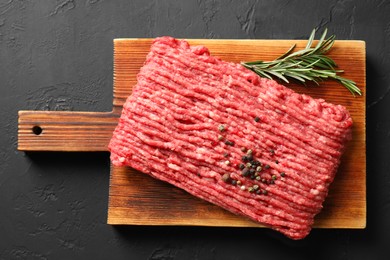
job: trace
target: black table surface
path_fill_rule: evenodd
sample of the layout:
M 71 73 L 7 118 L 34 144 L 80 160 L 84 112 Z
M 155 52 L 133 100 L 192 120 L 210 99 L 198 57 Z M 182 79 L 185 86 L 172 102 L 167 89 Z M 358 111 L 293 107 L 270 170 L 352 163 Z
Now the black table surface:
M 266 1 L 224 1 L 220 0 L 192 1 L 156 1 L 60 0 L 55 1 L 1 0 L 0 7 L 0 259 L 390 259 L 390 166 L 389 162 L 390 130 L 390 1 L 292 1 L 288 0 Z M 24 110 L 110 111 L 112 102 L 113 38 L 153 37 L 167 35 L 184 38 L 285 39 L 306 39 L 314 27 L 322 30 L 326 27 L 340 39 L 365 40 L 367 48 L 367 228 L 362 230 L 344 229 L 316 229 L 303 241 L 291 241 L 268 229 L 242 228 L 112 226 L 106 224 L 109 180 L 109 153 L 26 153 L 17 151 L 17 111 Z

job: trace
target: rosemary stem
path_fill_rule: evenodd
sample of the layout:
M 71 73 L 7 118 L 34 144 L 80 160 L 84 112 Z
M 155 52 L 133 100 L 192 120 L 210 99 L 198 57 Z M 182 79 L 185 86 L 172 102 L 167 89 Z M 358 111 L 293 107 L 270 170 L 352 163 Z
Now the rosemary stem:
M 354 81 L 342 77 L 337 73 L 342 73 L 342 70 L 336 70 L 337 65 L 333 59 L 325 55 L 331 48 L 335 41 L 335 35 L 332 35 L 326 39 L 327 29 L 325 29 L 316 46 L 312 47 L 316 31 L 315 28 L 312 32 L 304 49 L 294 52 L 295 44 L 286 52 L 273 61 L 262 61 L 242 62 L 241 64 L 245 67 L 252 70 L 260 76 L 272 79 L 275 77 L 289 84 L 289 79 L 293 79 L 304 84 L 308 81 L 315 82 L 318 86 L 318 82 L 328 79 L 332 79 L 337 81 L 350 91 L 354 96 L 363 94 Z

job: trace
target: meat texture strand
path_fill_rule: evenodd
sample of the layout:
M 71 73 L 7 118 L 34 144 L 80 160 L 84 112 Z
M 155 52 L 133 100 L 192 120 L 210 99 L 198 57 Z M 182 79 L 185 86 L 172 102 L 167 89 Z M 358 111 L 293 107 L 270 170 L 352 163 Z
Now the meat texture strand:
M 220 206 L 236 214 L 243 215 L 279 231 L 292 239 L 301 239 L 309 234 L 315 215 L 319 213 L 335 175 L 346 143 L 351 137 L 352 120 L 345 107 L 328 103 L 321 99 L 314 99 L 309 96 L 298 94 L 272 80 L 264 79 L 238 64 L 223 61 L 211 55 L 206 47 L 189 45 L 185 40 L 179 40 L 169 37 L 155 38 L 146 60 L 137 77 L 137 84 L 124 105 L 120 119 L 109 145 L 112 163 L 117 166 L 126 165 L 181 188 L 198 197 Z

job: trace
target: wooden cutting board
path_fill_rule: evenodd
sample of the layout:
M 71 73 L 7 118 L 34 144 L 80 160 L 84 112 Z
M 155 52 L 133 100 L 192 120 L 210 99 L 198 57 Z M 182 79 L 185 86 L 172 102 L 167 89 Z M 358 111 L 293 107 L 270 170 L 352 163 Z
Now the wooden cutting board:
M 315 227 L 326 228 L 364 228 L 366 223 L 366 89 L 365 43 L 360 41 L 337 41 L 329 54 L 345 72 L 344 76 L 355 81 L 362 91 L 362 96 L 354 97 L 343 87 L 335 82 L 329 81 L 322 83 L 320 87 L 308 87 L 292 84 L 288 86 L 300 93 L 305 93 L 317 98 L 323 98 L 330 102 L 341 104 L 348 108 L 354 121 L 353 132 L 353 139 L 349 144 L 334 182 L 331 186 L 323 211 L 316 217 Z M 114 71 L 113 108 L 112 112 L 19 111 L 18 149 L 22 151 L 107 151 L 107 146 L 120 114 L 122 106 L 136 82 L 136 76 L 144 61 L 152 40 L 148 39 L 115 39 L 114 44 Z M 129 168 L 111 166 L 108 213 L 108 224 L 155 225 L 186 225 L 219 226 L 262 227 L 260 225 L 240 216 L 234 215 L 216 206 L 196 198 L 177 188 Z M 293 43 L 297 43 L 297 48 L 303 48 L 307 41 L 291 40 L 212 40 L 199 39 L 188 41 L 192 44 L 202 44 L 207 46 L 213 55 L 232 62 L 263 60 L 272 60 L 287 50 Z

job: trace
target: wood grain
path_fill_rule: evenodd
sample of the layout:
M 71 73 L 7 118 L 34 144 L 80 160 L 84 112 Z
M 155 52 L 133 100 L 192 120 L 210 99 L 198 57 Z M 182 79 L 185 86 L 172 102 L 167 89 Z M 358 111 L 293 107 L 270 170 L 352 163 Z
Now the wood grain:
M 293 84 L 288 85 L 299 93 L 305 93 L 317 98 L 323 98 L 330 102 L 345 105 L 352 115 L 354 121 L 353 132 L 353 139 L 349 144 L 334 182 L 331 188 L 323 210 L 316 218 L 315 227 L 324 228 L 364 228 L 366 224 L 366 109 L 366 88 L 365 43 L 361 41 L 337 41 L 329 54 L 345 72 L 344 76 L 355 81 L 362 90 L 363 96 L 354 98 L 345 88 L 335 82 L 329 81 L 322 83 L 320 87 L 312 86 L 305 87 Z M 115 39 L 114 44 L 114 88 L 113 111 L 109 113 L 63 112 L 46 112 L 20 111 L 19 116 L 18 150 L 33 151 L 39 150 L 48 151 L 105 151 L 113 130 L 120 114 L 121 108 L 136 82 L 136 75 L 144 61 L 152 40 L 148 39 Z M 214 226 L 261 227 L 260 225 L 242 217 L 234 215 L 218 207 L 194 197 L 179 189 L 126 167 L 115 167 L 111 166 L 108 217 L 108 224 L 157 225 L 191 225 Z M 300 49 L 305 46 L 306 41 L 286 40 L 212 40 L 190 39 L 189 43 L 206 45 L 213 55 L 232 62 L 249 61 L 260 59 L 271 60 L 283 53 L 295 42 Z M 40 135 L 33 134 L 33 126 L 39 126 L 43 129 Z
M 19 111 L 18 130 L 18 149 L 24 151 L 108 151 L 107 146 L 117 123 L 119 115 L 112 112 L 78 112 L 56 111 Z M 33 130 L 38 127 L 42 133 L 40 133 Z

